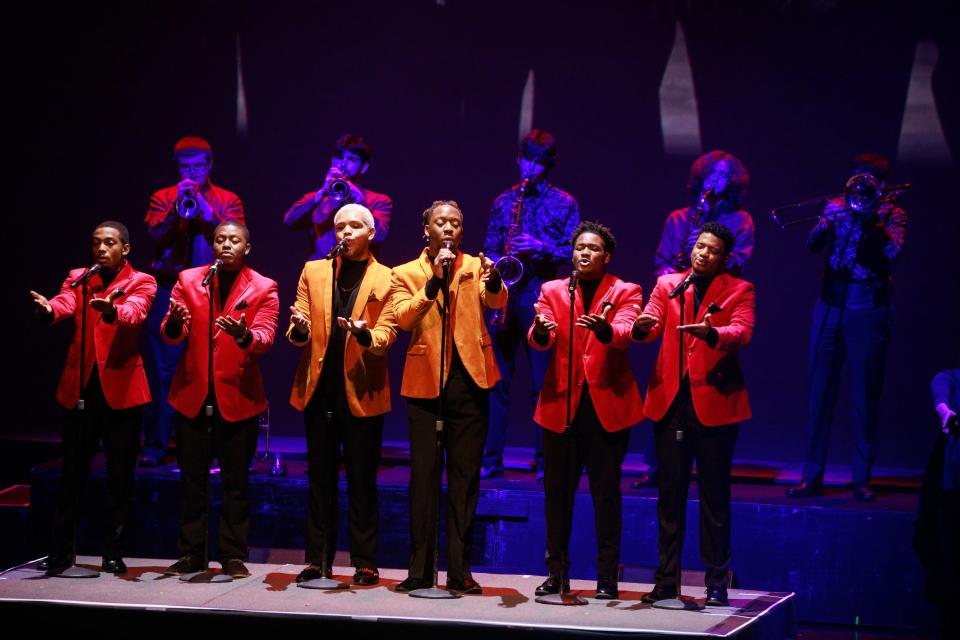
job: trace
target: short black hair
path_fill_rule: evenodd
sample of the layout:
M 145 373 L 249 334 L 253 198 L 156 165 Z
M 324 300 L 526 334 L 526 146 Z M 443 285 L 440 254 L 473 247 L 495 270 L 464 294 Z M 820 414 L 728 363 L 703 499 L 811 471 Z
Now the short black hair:
M 724 256 L 729 255 L 733 250 L 735 243 L 735 239 L 734 235 L 728 227 L 717 222 L 707 222 L 701 226 L 698 237 L 704 233 L 708 233 L 720 239 L 724 245 Z
M 882 155 L 875 153 L 864 153 L 857 156 L 853 161 L 851 165 L 850 175 L 867 173 L 871 175 L 880 182 L 885 182 L 889 176 L 890 172 L 890 162 Z
M 219 223 L 214 230 L 213 235 L 215 237 L 218 231 L 222 228 L 228 226 L 234 226 L 242 230 L 246 242 L 250 243 L 250 235 L 249 228 L 241 222 L 232 219 L 228 219 Z
M 357 154 L 363 163 L 369 162 L 372 154 L 371 148 L 362 137 L 349 133 L 345 133 L 336 140 L 334 147 L 334 157 L 341 157 L 345 151 L 350 151 Z
M 519 154 L 529 160 L 542 164 L 549 170 L 553 169 L 556 164 L 558 157 L 558 146 L 556 138 L 549 132 L 537 129 L 534 129 L 521 140 L 519 147 Z
M 574 232 L 572 238 L 572 245 L 576 245 L 577 239 L 584 233 L 593 233 L 601 237 L 604 243 L 604 248 L 607 253 L 612 255 L 616 245 L 616 240 L 611 230 L 598 222 L 584 220 L 579 223 Z
M 107 220 L 102 222 L 95 227 L 94 232 L 100 228 L 111 228 L 118 231 L 122 244 L 130 244 L 130 237 L 128 229 L 123 223 L 111 220 Z
M 460 213 L 461 219 L 463 218 L 463 214 L 459 204 L 453 200 L 435 200 L 428 208 L 423 211 L 422 218 L 424 227 L 430 223 L 430 219 L 434 211 L 442 206 L 449 206 L 455 209 Z

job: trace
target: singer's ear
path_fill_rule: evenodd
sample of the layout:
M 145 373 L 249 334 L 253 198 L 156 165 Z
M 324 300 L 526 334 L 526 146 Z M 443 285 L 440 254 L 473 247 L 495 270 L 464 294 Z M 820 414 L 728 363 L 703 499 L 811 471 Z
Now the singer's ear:
M 127 244 L 123 244 L 121 248 L 121 255 L 122 257 L 126 257 L 129 253 L 131 249 L 131 246 L 128 242 Z
M 244 256 L 248 255 L 250 253 L 251 249 L 252 246 L 250 242 L 248 241 L 245 246 L 244 251 Z

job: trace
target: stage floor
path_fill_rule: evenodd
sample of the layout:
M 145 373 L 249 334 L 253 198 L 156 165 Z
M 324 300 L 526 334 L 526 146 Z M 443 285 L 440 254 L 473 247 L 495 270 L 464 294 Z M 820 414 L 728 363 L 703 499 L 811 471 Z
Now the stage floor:
M 577 607 L 548 606 L 534 602 L 533 591 L 544 577 L 526 575 L 474 574 L 484 588 L 483 595 L 436 601 L 418 599 L 394 592 L 395 585 L 407 575 L 403 570 L 382 570 L 380 585 L 329 591 L 299 589 L 293 579 L 303 566 L 286 564 L 248 564 L 252 577 L 223 584 L 192 584 L 161 575 L 169 560 L 129 558 L 129 573 L 121 577 L 106 574 L 90 579 L 47 578 L 30 564 L 0 575 L 0 600 L 8 610 L 23 611 L 26 604 L 66 607 L 152 612 L 190 612 L 277 618 L 321 618 L 418 624 L 464 625 L 517 630 L 561 631 L 611 635 L 665 635 L 684 637 L 741 637 L 786 638 L 795 636 L 794 594 L 731 589 L 729 607 L 714 607 L 698 612 L 680 612 L 655 609 L 639 600 L 653 585 L 621 582 L 620 600 L 604 601 L 592 599 L 594 582 L 572 580 L 572 587 L 588 600 L 588 605 Z M 352 568 L 338 567 L 334 576 L 348 583 L 352 575 Z M 99 558 L 83 556 L 78 559 L 81 564 L 99 569 Z M 685 587 L 686 594 L 703 600 L 703 587 Z

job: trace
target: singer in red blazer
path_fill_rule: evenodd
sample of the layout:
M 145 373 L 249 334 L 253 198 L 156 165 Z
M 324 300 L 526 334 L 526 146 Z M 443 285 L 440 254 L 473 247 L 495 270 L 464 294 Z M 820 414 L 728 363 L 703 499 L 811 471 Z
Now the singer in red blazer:
M 689 375 L 692 401 L 697 417 L 704 426 L 726 425 L 748 419 L 752 416 L 745 381 L 739 364 L 738 351 L 749 344 L 753 332 L 755 308 L 754 285 L 725 273 L 716 276 L 707 290 L 698 312 L 694 315 L 693 286 L 687 287 L 684 309 L 685 317 L 681 323 L 679 299 L 668 299 L 669 293 L 690 273 L 667 274 L 659 278 L 644 312 L 661 320 L 640 342 L 650 342 L 663 337 L 655 367 L 650 376 L 645 403 L 645 415 L 655 422 L 663 419 L 678 392 L 679 348 L 677 325 L 700 323 L 708 312 L 719 339 L 714 346 L 687 333 L 683 334 L 686 357 L 683 364 L 685 374 Z
M 644 416 L 642 399 L 630 366 L 627 349 L 631 343 L 631 330 L 638 313 L 633 305 L 642 305 L 642 293 L 639 285 L 623 281 L 607 272 L 601 280 L 589 311 L 584 311 L 582 290 L 578 284 L 575 300 L 575 319 L 586 313 L 600 314 L 607 302 L 614 305 L 608 313 L 614 338 L 607 344 L 600 342 L 593 331 L 575 326 L 572 411 L 578 407 L 584 380 L 588 383 L 597 414 L 604 429 L 611 432 L 628 428 L 642 421 Z M 550 334 L 546 345 L 540 345 L 533 337 L 533 326 L 528 333 L 528 341 L 533 348 L 540 350 L 554 349 L 534 417 L 536 422 L 545 428 L 558 433 L 562 432 L 566 423 L 566 406 L 570 311 L 568 286 L 569 278 L 543 283 L 538 304 L 541 315 L 558 325 Z
M 101 275 L 96 273 L 88 282 L 88 296 L 105 297 L 119 289 L 124 293 L 115 300 L 116 317 L 111 323 L 100 313 L 81 303 L 82 287 L 70 289 L 69 284 L 87 272 L 85 268 L 71 270 L 58 295 L 48 300 L 53 311 L 52 322 L 56 323 L 70 317 L 74 318 L 76 328 L 69 350 L 56 395 L 58 402 L 69 410 L 76 407 L 80 389 L 81 309 L 85 308 L 87 323 L 86 353 L 84 360 L 83 383 L 88 384 L 95 363 L 96 364 L 104 395 L 110 407 L 114 409 L 124 409 L 148 403 L 151 399 L 143 364 L 139 349 L 139 331 L 153 302 L 156 291 L 156 280 L 151 276 L 136 270 L 126 261 L 109 286 L 104 287 Z
M 227 316 L 237 319 L 244 313 L 252 339 L 247 348 L 241 348 L 233 337 L 215 327 L 213 332 L 214 346 L 214 388 L 219 412 L 227 422 L 237 422 L 264 412 L 267 406 L 262 378 L 256 356 L 269 350 L 275 338 L 279 309 L 277 283 L 259 274 L 248 266 L 243 266 L 223 308 L 220 304 L 218 278 L 214 279 L 214 317 Z M 171 339 L 165 330 L 169 315 L 163 321 L 161 332 L 167 342 L 175 345 L 187 339 L 187 348 L 172 380 L 169 403 L 185 417 L 194 417 L 200 412 L 207 394 L 208 350 L 209 303 L 207 289 L 200 284 L 210 266 L 183 270 L 171 294 L 171 301 L 188 306 L 191 318 L 177 338 Z

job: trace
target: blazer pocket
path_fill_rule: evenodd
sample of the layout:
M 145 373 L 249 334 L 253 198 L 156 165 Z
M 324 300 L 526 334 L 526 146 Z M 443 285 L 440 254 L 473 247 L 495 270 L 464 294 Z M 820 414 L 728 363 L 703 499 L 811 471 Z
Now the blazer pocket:
M 421 356 L 426 355 L 427 349 L 427 345 L 422 343 L 412 345 L 408 348 L 407 355 L 416 355 Z

